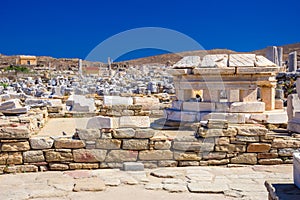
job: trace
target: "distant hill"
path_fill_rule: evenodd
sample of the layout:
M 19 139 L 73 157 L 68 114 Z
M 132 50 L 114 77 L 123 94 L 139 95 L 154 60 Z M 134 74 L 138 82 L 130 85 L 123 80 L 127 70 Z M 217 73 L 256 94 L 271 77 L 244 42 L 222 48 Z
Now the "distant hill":
M 182 57 L 187 56 L 198 56 L 202 57 L 207 54 L 225 54 L 246 53 L 254 53 L 256 54 L 265 56 L 266 54 L 266 48 L 258 50 L 257 50 L 250 52 L 238 52 L 227 49 L 218 49 L 206 50 L 190 51 L 178 53 L 172 53 L 164 54 L 153 56 L 136 59 L 132 60 L 124 61 L 121 63 L 127 63 L 131 65 L 152 64 L 173 64 L 179 61 Z M 296 43 L 294 44 L 282 45 L 283 49 L 283 53 L 284 53 L 283 58 L 284 62 L 288 58 L 288 54 L 293 51 L 297 51 L 298 58 L 300 61 L 300 43 Z

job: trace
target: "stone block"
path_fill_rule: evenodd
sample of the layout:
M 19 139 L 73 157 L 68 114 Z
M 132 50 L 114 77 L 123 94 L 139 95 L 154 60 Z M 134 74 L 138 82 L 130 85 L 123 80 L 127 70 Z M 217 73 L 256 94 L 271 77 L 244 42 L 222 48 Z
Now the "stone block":
M 272 147 L 277 148 L 300 148 L 300 140 L 296 139 L 284 139 L 276 138 L 273 140 Z
M 6 164 L 8 165 L 12 164 L 10 165 L 14 165 L 23 164 L 23 160 L 22 153 L 20 152 L 10 152 L 9 154 L 8 152 L 8 157 L 6 161 Z
M 275 109 L 283 109 L 284 107 L 284 103 L 282 99 L 275 99 Z
M 242 153 L 244 154 L 239 154 L 237 157 L 231 158 L 231 163 L 236 164 L 256 164 L 257 162 L 257 154 L 253 153 Z
M 126 171 L 144 171 L 144 165 L 142 163 L 134 162 L 127 162 L 123 163 L 123 170 Z
M 70 111 L 79 112 L 94 112 L 96 109 L 95 103 L 93 98 L 88 98 L 83 95 L 71 95 L 67 101 L 66 105 L 70 106 Z
M 110 128 L 119 128 L 119 118 L 111 117 L 99 116 L 97 116 L 90 119 L 89 120 L 86 127 L 88 129 L 93 129 Z
M 174 154 L 174 159 L 178 161 L 197 161 L 201 160 L 201 155 L 200 153 L 192 152 L 183 152 L 175 151 Z
M 237 128 L 237 134 L 243 136 L 262 136 L 267 135 L 265 134 L 269 131 L 265 128 L 256 126 L 239 126 L 235 127 Z
M 199 161 L 179 161 L 178 164 L 179 167 L 196 166 L 199 166 Z
M 128 97 L 112 96 L 107 96 L 105 95 L 103 100 L 103 104 L 106 105 L 133 105 L 133 99 L 132 97 Z
M 228 159 L 223 159 L 219 160 L 201 160 L 200 162 L 200 166 L 204 166 L 219 165 L 226 165 L 230 163 L 230 160 Z
M 230 105 L 230 112 L 237 113 L 261 113 L 265 111 L 265 103 L 263 102 L 235 102 Z
M 238 124 L 244 124 L 245 122 L 245 114 L 239 113 L 208 113 L 210 114 L 206 114 L 202 116 L 201 117 L 201 121 L 208 121 L 210 119 L 215 119 L 226 120 L 229 122 L 227 123 Z
M 25 126 L 21 126 L 17 127 L 1 127 L 0 130 L 0 139 L 26 139 L 30 137 L 30 130 Z
M 68 139 L 58 139 L 57 141 L 56 139 L 54 145 L 56 149 L 74 149 L 81 148 L 85 147 L 85 145 L 84 141 L 80 140 Z
M 69 167 L 71 170 L 82 169 L 97 169 L 99 168 L 99 164 L 97 163 L 71 163 L 70 162 Z
M 278 149 L 278 155 L 284 157 L 292 157 L 294 153 L 300 153 L 300 149 L 296 148 L 284 148 L 282 149 Z
M 143 129 L 135 129 L 135 136 L 133 137 L 138 138 L 142 138 L 140 139 L 146 138 L 144 139 L 148 138 L 152 138 L 154 136 L 155 132 L 156 131 L 150 128 L 145 128 Z
M 236 141 L 241 142 L 259 142 L 259 136 L 245 136 L 237 135 L 236 137 Z
M 258 159 L 265 159 L 278 158 L 278 153 L 258 153 Z
M 77 162 L 88 163 L 99 162 L 103 162 L 105 159 L 107 151 L 106 150 L 94 149 L 75 149 L 77 150 L 73 150 L 74 161 Z
M 202 142 L 173 142 L 172 148 L 176 150 L 185 151 L 200 151 L 202 144 Z
M 227 154 L 224 152 L 210 152 L 206 154 L 203 154 L 203 159 L 208 160 L 218 160 L 225 159 Z
M 23 156 L 25 164 L 26 163 L 30 163 L 41 162 L 45 161 L 45 158 L 42 150 L 37 150 L 35 151 L 29 151 L 23 152 Z
M 123 116 L 121 117 L 120 118 L 120 128 L 146 128 L 150 127 L 150 121 L 149 116 Z
M 164 160 L 162 161 L 158 161 L 158 167 L 176 167 L 178 164 L 178 162 L 173 160 Z
M 145 150 L 149 148 L 149 143 L 148 139 L 124 139 L 123 142 L 122 149 L 131 150 Z
M 182 107 L 183 105 L 183 110 L 186 111 L 204 112 L 205 111 L 215 111 L 215 103 L 211 102 L 183 102 Z
M 169 150 L 144 150 L 139 152 L 139 159 L 142 160 L 146 160 L 144 161 L 151 160 L 172 160 L 173 158 L 173 152 Z
M 100 130 L 98 129 L 76 129 L 76 133 L 77 132 L 80 139 L 82 140 L 86 140 L 90 141 L 95 140 L 100 138 L 101 134 L 100 135 Z
M 166 109 L 164 110 L 166 118 L 169 120 L 184 122 L 196 122 L 198 118 L 198 114 L 197 112 L 187 111 L 181 111 L 169 109 Z
M 48 149 L 52 148 L 54 141 L 53 139 L 45 137 L 32 137 L 34 138 L 30 138 L 29 141 L 32 149 Z
M 293 177 L 294 183 L 300 190 L 300 153 L 295 153 L 293 156 Z
M 60 162 L 69 161 L 73 161 L 73 157 L 72 152 L 73 151 L 65 149 L 63 150 L 47 150 L 43 151 L 45 152 L 45 157 L 47 162 Z
M 221 151 L 230 153 L 237 152 L 246 152 L 246 145 L 238 144 L 231 144 L 227 145 L 216 145 L 215 150 L 217 151 Z
M 132 162 L 136 161 L 138 156 L 138 152 L 137 151 L 121 150 L 111 150 L 110 153 L 109 151 L 105 160 L 105 162 Z
M 9 166 L 4 169 L 5 172 L 8 173 L 18 173 L 33 172 L 38 172 L 38 167 L 34 165 L 18 165 L 14 166 Z
M 252 143 L 250 144 L 249 144 L 247 148 L 247 152 L 255 153 L 268 152 L 271 148 L 271 144 L 263 143 Z
M 171 148 L 171 142 L 166 140 L 167 141 L 155 141 L 154 144 L 154 149 L 159 150 L 166 150 Z
M 207 126 L 206 124 L 207 128 L 212 129 L 223 129 L 228 128 L 228 121 L 223 119 L 208 119 Z
M 267 118 L 266 122 L 272 124 L 287 124 L 288 122 L 288 117 L 286 112 L 278 112 L 276 113 L 267 113 Z
M 6 143 L 2 144 L 1 149 L 1 151 L 26 151 L 30 149 L 30 147 L 29 142 L 25 141 L 23 142 L 16 142 Z
M 273 159 L 259 159 L 258 162 L 259 164 L 264 165 L 274 165 L 283 164 L 283 160 L 279 158 L 275 158 Z
M 174 101 L 172 101 L 172 109 L 178 110 L 182 110 L 182 105 L 184 101 L 176 100 Z
M 289 96 L 288 94 L 287 103 L 287 113 L 289 122 L 293 118 L 295 117 L 295 113 L 298 112 L 300 112 L 300 100 L 298 96 L 298 94 L 290 94 Z
M 69 169 L 69 166 L 66 164 L 52 163 L 50 163 L 49 166 L 50 170 L 57 171 L 64 171 Z
M 96 148 L 103 149 L 120 149 L 121 147 L 121 140 L 115 139 L 100 139 L 96 140 Z
M 158 98 L 152 97 L 133 97 L 133 104 L 138 105 L 142 105 L 142 109 L 145 110 L 159 110 L 159 103 L 160 103 Z
M 288 122 L 287 130 L 298 133 L 300 133 L 300 119 L 298 118 L 294 118 Z
M 121 129 L 116 129 L 113 133 L 113 137 L 116 138 L 124 139 L 125 138 L 133 138 L 135 135 L 135 130 L 132 128 L 119 128 Z

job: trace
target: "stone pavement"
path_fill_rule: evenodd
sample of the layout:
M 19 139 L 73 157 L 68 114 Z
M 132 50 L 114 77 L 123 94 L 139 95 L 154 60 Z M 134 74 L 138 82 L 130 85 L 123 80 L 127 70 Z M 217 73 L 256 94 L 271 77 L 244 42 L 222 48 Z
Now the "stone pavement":
M 165 168 L 147 169 L 144 171 L 132 172 L 115 169 L 86 170 L 30 173 L 10 174 L 0 175 L 0 200 L 21 200 L 26 199 L 47 200 L 64 199 L 68 200 L 87 199 L 91 200 L 96 199 L 112 199 L 129 200 L 138 199 L 142 200 L 153 199 L 188 199 L 186 200 L 198 199 L 268 199 L 268 194 L 264 184 L 266 180 L 274 182 L 293 182 L 292 175 L 292 165 L 274 165 L 272 166 L 261 165 L 257 166 L 227 167 L 214 166 L 200 167 Z

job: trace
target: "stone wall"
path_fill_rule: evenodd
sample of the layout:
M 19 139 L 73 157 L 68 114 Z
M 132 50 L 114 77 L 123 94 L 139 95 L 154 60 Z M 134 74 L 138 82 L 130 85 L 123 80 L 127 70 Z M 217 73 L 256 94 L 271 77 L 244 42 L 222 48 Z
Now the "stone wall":
M 300 138 L 291 136 L 277 136 L 269 132 L 265 128 L 257 126 L 225 126 L 212 123 L 196 127 L 196 135 L 190 132 L 166 135 L 149 128 L 122 128 L 112 129 L 108 128 L 96 129 L 78 129 L 73 138 L 63 137 L 54 137 L 50 138 L 42 137 L 31 137 L 28 129 L 16 128 L 1 128 L 0 137 L 0 173 L 29 172 L 49 170 L 63 170 L 86 169 L 111 168 L 121 168 L 124 162 L 140 162 L 144 164 L 146 168 L 185 166 L 221 165 L 260 164 L 275 164 L 292 163 L 292 153 L 298 151 L 300 147 Z

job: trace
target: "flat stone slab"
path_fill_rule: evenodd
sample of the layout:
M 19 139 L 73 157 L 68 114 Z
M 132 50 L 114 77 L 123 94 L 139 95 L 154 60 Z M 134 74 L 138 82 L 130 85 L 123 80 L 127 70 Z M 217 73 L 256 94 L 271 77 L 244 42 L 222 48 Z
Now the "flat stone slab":
M 144 165 L 142 163 L 134 162 L 127 162 L 123 163 L 123 170 L 126 171 L 144 171 Z
M 266 180 L 265 185 L 269 194 L 269 200 L 287 199 L 288 200 L 296 200 L 300 199 L 300 190 L 297 186 L 290 182 L 279 182 L 267 181 Z
M 178 177 L 183 175 L 183 173 L 179 171 L 172 171 L 165 169 L 161 169 L 157 170 L 153 171 L 152 170 L 151 175 L 159 178 L 173 178 Z
M 204 182 L 201 182 L 197 183 L 189 183 L 187 187 L 188 187 L 189 191 L 193 193 L 223 193 L 224 191 L 229 189 L 227 185 L 216 184 Z
M 73 190 L 74 192 L 87 191 L 102 191 L 106 189 L 105 183 L 100 179 L 98 178 L 88 178 L 86 179 L 77 179 L 74 186 Z

